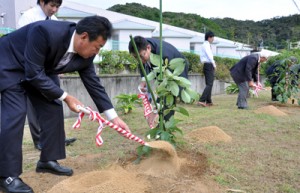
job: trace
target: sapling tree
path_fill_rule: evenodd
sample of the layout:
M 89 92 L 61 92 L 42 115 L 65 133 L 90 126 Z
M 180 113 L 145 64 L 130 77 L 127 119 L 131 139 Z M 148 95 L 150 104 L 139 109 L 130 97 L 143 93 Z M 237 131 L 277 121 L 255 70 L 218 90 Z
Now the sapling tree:
M 278 77 L 278 78 L 277 82 L 274 87 L 275 94 L 277 95 L 277 100 L 281 102 L 282 103 L 287 103 L 288 99 L 292 99 L 297 101 L 296 102 L 300 105 L 300 101 L 299 92 L 300 91 L 299 86 L 299 81 L 298 81 L 300 74 L 299 75 L 299 70 L 300 64 L 293 64 L 293 63 L 290 58 L 288 58 L 281 61 L 280 62 L 280 66 L 279 64 L 276 68 L 276 73 L 275 71 L 274 76 Z
M 191 89 L 191 82 L 187 79 L 179 75 L 184 71 L 185 67 L 185 60 L 182 58 L 175 58 L 170 61 L 166 58 L 161 65 L 162 57 L 158 55 L 151 53 L 150 58 L 150 62 L 155 66 L 151 72 L 147 75 L 139 55 L 134 39 L 130 36 L 134 48 L 138 59 L 141 70 L 145 78 L 148 90 L 151 94 L 155 107 L 159 114 L 159 124 L 154 128 L 148 131 L 146 135 L 153 139 L 162 140 L 167 141 L 174 145 L 176 144 L 176 133 L 182 134 L 182 130 L 176 126 L 181 121 L 175 118 L 175 112 L 180 113 L 186 116 L 190 116 L 188 112 L 185 108 L 176 106 L 176 101 L 179 99 L 186 103 L 191 103 L 199 99 L 199 94 Z M 140 154 L 144 154 L 144 152 L 149 152 L 149 148 L 145 146 L 139 147 L 138 152 Z M 169 114 L 169 119 L 165 121 L 164 117 Z M 149 84 L 150 81 L 154 81 L 154 85 Z M 158 106 L 156 102 L 158 98 L 160 104 Z M 152 86 L 156 89 L 153 92 Z

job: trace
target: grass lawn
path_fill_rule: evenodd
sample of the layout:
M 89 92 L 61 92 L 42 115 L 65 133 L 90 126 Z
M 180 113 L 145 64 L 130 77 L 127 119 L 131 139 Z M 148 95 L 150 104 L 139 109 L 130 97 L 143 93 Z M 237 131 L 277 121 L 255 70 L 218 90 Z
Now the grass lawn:
M 281 105 L 275 102 L 270 102 L 270 95 L 269 91 L 261 91 L 259 98 L 252 98 L 248 99 L 250 110 L 238 110 L 235 105 L 237 95 L 224 95 L 214 96 L 213 101 L 218 105 L 207 108 L 203 108 L 196 105 L 190 105 L 178 104 L 189 110 L 190 116 L 186 117 L 177 114 L 176 117 L 183 121 L 178 126 L 186 133 L 198 128 L 210 126 L 216 126 L 232 137 L 232 142 L 228 143 L 190 143 L 183 136 L 178 136 L 178 144 L 177 151 L 192 151 L 204 154 L 207 158 L 207 169 L 203 175 L 208 178 L 212 179 L 225 189 L 232 189 L 241 190 L 247 192 L 265 192 L 296 193 L 300 191 L 300 107 L 293 105 Z M 94 140 L 98 124 L 90 121 L 85 117 L 83 121 L 82 126 L 79 130 L 75 131 L 70 128 L 77 118 L 75 118 L 65 120 L 66 133 L 68 137 L 77 137 L 78 140 L 71 146 L 67 146 L 67 155 L 68 159 L 72 158 L 75 161 L 80 158 L 95 155 L 97 162 L 91 164 L 90 168 L 85 170 L 91 170 L 95 167 L 104 168 L 110 163 L 120 159 L 125 160 L 129 160 L 135 155 L 135 151 L 139 144 L 121 137 L 117 132 L 107 127 L 103 129 L 103 135 L 104 143 L 100 148 L 96 147 Z M 29 129 L 25 127 L 25 135 L 23 144 L 24 162 L 24 173 L 29 172 L 34 170 L 39 154 L 33 147 L 32 141 L 29 133 Z M 143 136 L 148 127 L 143 117 L 143 108 L 136 108 L 132 113 L 125 115 L 120 115 L 131 128 L 134 135 Z M 281 111 L 287 113 L 287 116 L 276 116 L 265 114 L 258 114 L 254 112 L 259 108 L 268 105 L 273 105 Z

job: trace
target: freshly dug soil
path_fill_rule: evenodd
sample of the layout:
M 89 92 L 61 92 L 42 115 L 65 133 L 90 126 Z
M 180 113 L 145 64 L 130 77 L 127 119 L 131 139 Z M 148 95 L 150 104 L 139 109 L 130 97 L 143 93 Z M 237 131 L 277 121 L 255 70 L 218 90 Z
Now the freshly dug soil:
M 207 127 L 199 128 L 192 131 L 186 135 L 186 138 L 190 138 L 197 141 L 198 142 L 204 143 L 211 142 L 231 142 L 232 138 L 228 135 L 222 130 L 219 127 L 215 126 L 209 126 Z
M 259 113 L 258 114 L 260 113 L 267 114 L 275 116 L 287 116 L 287 114 L 283 112 L 274 106 L 272 105 L 267 105 L 269 106 L 265 106 L 260 108 L 256 110 L 255 109 L 255 113 Z

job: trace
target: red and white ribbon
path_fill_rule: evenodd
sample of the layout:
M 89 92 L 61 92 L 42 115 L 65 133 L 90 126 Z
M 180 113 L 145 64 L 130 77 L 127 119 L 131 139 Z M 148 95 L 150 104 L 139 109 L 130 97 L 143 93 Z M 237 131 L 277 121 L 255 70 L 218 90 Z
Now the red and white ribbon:
M 265 88 L 263 88 L 262 84 L 259 82 L 253 86 L 255 86 L 255 89 L 253 91 L 256 96 L 257 98 L 258 96 L 258 92 L 262 90 L 265 90 Z
M 97 121 L 99 123 L 99 127 L 98 127 L 95 139 L 96 143 L 97 146 L 101 146 L 103 143 L 104 142 L 101 136 L 102 130 L 104 126 L 103 125 L 101 121 L 97 119 L 96 114 L 90 107 L 86 107 L 87 111 L 88 109 L 89 119 L 92 121 Z M 78 115 L 78 117 L 76 121 L 73 125 L 74 130 L 75 129 L 79 129 L 81 125 L 81 122 L 85 114 L 82 110 Z
M 85 113 L 89 114 L 90 115 L 89 118 L 91 121 L 96 121 L 98 122 L 100 126 L 98 128 L 96 136 L 96 144 L 97 146 L 101 146 L 103 143 L 101 136 L 103 125 L 102 123 L 109 126 L 111 128 L 112 128 L 118 132 L 123 136 L 131 140 L 133 140 L 143 145 L 149 146 L 145 141 L 136 136 L 124 129 L 106 120 L 102 117 L 101 117 L 100 113 L 97 112 L 88 107 L 84 108 L 80 106 L 76 107 L 81 111 L 78 116 L 78 118 L 74 125 L 73 124 L 73 128 L 79 128 L 81 123 L 81 121 Z M 75 124 L 78 127 L 74 127 Z
M 147 95 L 148 94 L 141 93 L 139 95 L 138 93 L 138 98 L 141 98 L 143 102 L 144 110 L 144 116 L 146 117 L 153 112 L 152 106 L 149 101 Z

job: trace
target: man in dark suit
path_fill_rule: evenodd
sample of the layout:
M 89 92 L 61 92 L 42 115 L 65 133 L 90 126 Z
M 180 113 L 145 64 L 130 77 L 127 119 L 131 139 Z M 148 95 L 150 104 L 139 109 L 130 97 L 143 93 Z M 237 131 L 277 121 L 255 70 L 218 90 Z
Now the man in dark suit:
M 146 74 L 148 74 L 152 71 L 155 66 L 151 63 L 150 56 L 151 53 L 158 55 L 160 55 L 160 40 L 155 38 L 146 38 L 139 36 L 135 36 L 134 39 L 135 42 L 140 56 L 146 72 Z M 162 58 L 164 62 L 167 58 L 169 62 L 173 59 L 177 58 L 181 58 L 185 59 L 185 65 L 184 70 L 179 76 L 181 77 L 188 78 L 188 62 L 186 59 L 174 46 L 167 42 L 163 41 L 162 44 Z M 141 82 L 139 86 L 144 93 L 147 89 L 146 88 L 146 84 L 145 79 L 141 71 L 141 78 L 142 76 Z M 128 49 L 131 54 L 136 57 L 132 42 L 130 40 Z M 166 121 L 175 113 L 172 110 L 169 114 L 164 117 Z M 176 100 L 173 101 L 176 102 Z
M 34 192 L 31 188 L 19 178 L 22 171 L 22 142 L 23 132 L 26 114 L 26 101 L 28 96 L 38 115 L 39 120 L 43 120 L 51 125 L 51 127 L 41 127 L 42 151 L 36 169 L 37 172 L 47 172 L 59 175 L 73 175 L 72 169 L 66 167 L 60 166 L 57 160 L 65 158 L 65 138 L 62 101 L 64 101 L 72 111 L 79 112 L 77 105 L 83 105 L 79 100 L 67 93 L 59 87 L 59 83 L 58 74 L 70 72 L 78 71 L 83 83 L 96 105 L 99 111 L 104 113 L 113 123 L 129 131 L 128 126 L 117 115 L 110 100 L 95 71 L 93 63 L 94 57 L 105 44 L 108 38 L 110 38 L 112 33 L 112 25 L 106 18 L 98 16 L 86 17 L 77 23 L 47 20 L 36 22 L 25 26 L 1 38 L 0 39 L 0 56 L 1 60 L 0 67 L 0 96 L 1 104 L 0 113 L 1 117 L 0 138 L 0 190 L 7 192 Z
M 248 109 L 247 98 L 249 91 L 249 87 L 255 89 L 255 85 L 254 82 L 258 82 L 258 73 L 259 65 L 264 62 L 267 61 L 268 56 L 266 52 L 262 52 L 260 53 L 254 53 L 244 57 L 230 69 L 230 72 L 233 79 L 236 84 L 238 85 L 239 91 L 238 97 L 236 105 L 238 106 L 238 109 Z
M 37 0 L 37 5 L 34 7 L 24 12 L 19 19 L 18 26 L 19 28 L 34 22 L 44 20 L 58 20 L 55 15 L 57 12 L 62 3 L 62 0 Z M 43 148 L 42 147 L 40 143 L 40 133 L 41 129 L 40 125 L 44 123 L 43 121 L 41 122 L 38 121 L 37 114 L 32 106 L 32 105 L 29 99 L 28 98 L 27 107 L 27 112 L 28 124 L 34 144 L 35 149 L 41 150 Z M 65 142 L 66 146 L 70 145 L 71 144 L 77 140 L 76 138 L 66 138 Z

